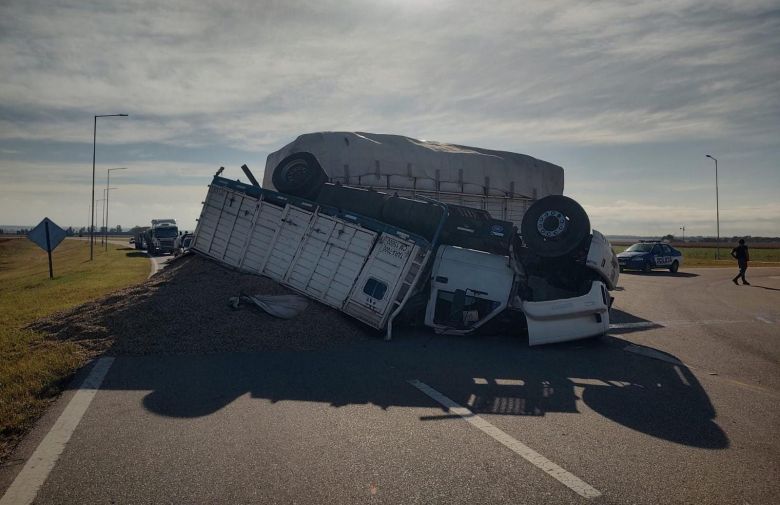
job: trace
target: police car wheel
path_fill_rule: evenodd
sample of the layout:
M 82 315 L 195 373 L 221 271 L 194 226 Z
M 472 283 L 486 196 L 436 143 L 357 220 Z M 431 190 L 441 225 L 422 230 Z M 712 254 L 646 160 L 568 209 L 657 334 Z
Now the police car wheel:
M 524 242 L 533 252 L 542 257 L 552 258 L 565 256 L 575 250 L 590 233 L 590 223 L 586 212 L 577 202 L 570 198 L 560 195 L 550 195 L 539 200 L 532 205 L 524 215 L 521 225 L 521 231 Z
M 679 268 L 679 264 L 678 261 L 674 261 L 671 265 L 669 269 L 671 273 L 675 273 L 677 272 Z

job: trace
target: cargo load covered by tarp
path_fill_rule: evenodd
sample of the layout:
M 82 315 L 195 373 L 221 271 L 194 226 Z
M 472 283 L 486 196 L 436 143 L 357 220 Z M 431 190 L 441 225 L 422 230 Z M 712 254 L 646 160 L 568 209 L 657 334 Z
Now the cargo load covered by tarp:
M 282 190 L 274 184 L 273 174 L 279 164 L 294 153 L 309 153 L 314 156 L 324 171 L 328 181 L 346 185 L 394 191 L 403 196 L 428 196 L 447 203 L 488 210 L 493 217 L 519 223 L 526 209 L 535 200 L 550 195 L 563 194 L 563 168 L 523 154 L 413 139 L 405 136 L 356 132 L 321 132 L 301 135 L 294 141 L 268 156 L 263 181 L 263 188 Z

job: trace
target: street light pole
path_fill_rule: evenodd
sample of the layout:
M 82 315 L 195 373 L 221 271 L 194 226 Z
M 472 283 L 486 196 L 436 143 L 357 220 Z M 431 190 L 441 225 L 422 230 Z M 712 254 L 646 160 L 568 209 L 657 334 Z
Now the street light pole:
M 110 190 L 120 189 L 116 187 L 111 187 L 103 189 L 104 197 L 104 209 L 102 210 L 103 214 L 104 223 L 103 228 L 102 239 L 106 245 L 106 250 L 107 252 L 108 234 L 108 208 L 109 196 Z
M 109 189 L 118 189 L 116 188 L 109 188 L 110 180 L 110 172 L 113 170 L 125 170 L 127 167 L 119 167 L 115 168 L 111 168 L 107 169 L 106 199 L 105 220 L 106 224 L 105 241 L 105 250 L 108 251 L 108 231 L 109 207 Z
M 682 242 L 685 242 L 685 234 L 684 236 L 685 230 L 685 226 L 683 225 L 680 229 L 682 232 Z
M 719 214 L 718 191 L 718 160 L 711 155 L 707 154 L 705 156 L 714 160 L 715 164 L 715 178 L 716 200 L 716 231 L 717 235 L 716 240 L 716 259 L 719 260 L 720 259 L 719 248 Z
M 97 117 L 127 117 L 127 114 L 111 114 L 107 115 L 94 115 L 93 138 L 93 158 L 92 181 L 92 192 L 91 201 L 92 205 L 91 214 L 90 237 L 90 261 L 93 260 L 94 238 L 95 205 L 94 207 L 95 199 L 95 166 L 96 144 L 96 133 Z
M 105 198 L 101 198 L 103 199 L 96 199 L 94 203 L 101 202 L 101 213 L 103 216 L 104 217 L 103 211 L 104 211 Z M 104 195 L 105 197 L 105 190 L 103 190 Z M 94 214 L 93 215 L 94 217 Z

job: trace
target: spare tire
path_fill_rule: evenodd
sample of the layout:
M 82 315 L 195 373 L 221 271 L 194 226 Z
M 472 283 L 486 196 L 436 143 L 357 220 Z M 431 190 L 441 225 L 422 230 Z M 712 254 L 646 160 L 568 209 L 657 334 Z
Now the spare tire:
M 552 258 L 564 256 L 574 251 L 577 247 L 590 233 L 590 223 L 586 212 L 575 200 L 561 195 L 552 195 L 543 198 L 534 203 L 524 215 L 521 225 L 522 238 L 529 249 L 541 257 Z
M 273 184 L 279 192 L 311 200 L 315 199 L 324 183 L 327 182 L 327 176 L 315 156 L 307 152 L 299 152 L 286 157 L 275 167 L 272 177 Z

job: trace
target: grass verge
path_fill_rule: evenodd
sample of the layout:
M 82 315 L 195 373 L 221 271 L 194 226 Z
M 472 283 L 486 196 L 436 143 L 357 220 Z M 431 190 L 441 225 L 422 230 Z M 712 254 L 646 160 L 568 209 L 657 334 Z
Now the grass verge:
M 716 260 L 716 248 L 712 247 L 682 247 L 674 245 L 674 247 L 683 253 L 683 257 L 682 268 L 691 267 L 720 267 L 737 269 L 737 261 L 730 257 L 731 247 L 720 247 L 720 260 Z M 780 249 L 776 248 L 756 248 L 750 247 L 750 266 L 769 266 L 780 267 Z M 620 253 L 629 247 L 621 244 L 621 246 L 612 246 L 615 252 Z
M 107 252 L 95 247 L 94 261 L 89 261 L 89 246 L 86 241 L 66 240 L 53 252 L 54 279 L 49 279 L 47 254 L 25 238 L 0 238 L 0 461 L 4 460 L 23 435 L 27 432 L 49 403 L 61 390 L 73 373 L 90 359 L 93 353 L 76 343 L 52 340 L 26 327 L 34 320 L 77 305 L 123 287 L 143 281 L 148 275 L 150 266 L 147 258 L 135 251 L 122 246 L 110 245 Z

